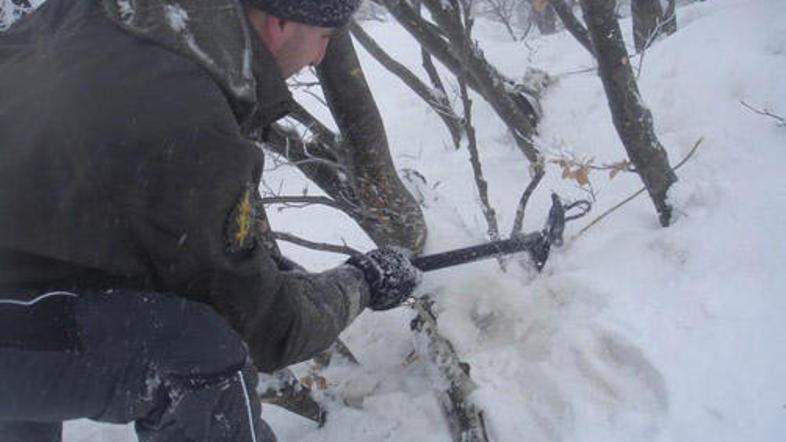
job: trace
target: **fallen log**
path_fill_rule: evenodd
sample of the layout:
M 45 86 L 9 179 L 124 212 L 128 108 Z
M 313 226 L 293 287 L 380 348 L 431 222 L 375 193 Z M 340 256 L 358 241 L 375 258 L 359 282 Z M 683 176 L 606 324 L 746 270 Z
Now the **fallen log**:
M 488 436 L 482 409 L 469 398 L 477 386 L 470 376 L 470 366 L 465 362 L 461 361 L 450 341 L 439 334 L 435 315 L 431 307 L 432 303 L 426 299 L 422 298 L 415 301 L 414 307 L 418 316 L 412 321 L 413 339 L 415 350 L 421 360 L 426 362 L 429 374 L 444 416 L 448 424 L 453 440 L 457 442 L 488 442 Z

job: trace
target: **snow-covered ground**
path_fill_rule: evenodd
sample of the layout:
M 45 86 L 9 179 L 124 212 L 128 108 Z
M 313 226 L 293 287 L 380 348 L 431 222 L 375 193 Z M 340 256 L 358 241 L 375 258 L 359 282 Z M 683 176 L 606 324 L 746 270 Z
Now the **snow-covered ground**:
M 660 229 L 650 201 L 642 195 L 579 237 L 576 233 L 597 215 L 636 191 L 641 185 L 637 177 L 627 173 L 610 180 L 604 171 L 589 175 L 598 199 L 591 216 L 568 226 L 565 247 L 555 250 L 543 274 L 534 276 L 515 267 L 503 274 L 493 260 L 426 275 L 423 290 L 438 299 L 440 328 L 470 365 L 478 388 L 473 399 L 484 408 L 493 441 L 786 441 L 786 228 L 786 128 L 743 107 L 741 101 L 786 117 L 786 4 L 781 0 L 710 0 L 678 9 L 679 32 L 652 47 L 641 62 L 640 89 L 654 116 L 657 132 L 675 165 L 701 137 L 704 141 L 695 156 L 678 171 L 680 180 L 671 194 L 679 220 L 669 229 Z M 269 405 L 262 412 L 283 441 L 450 441 L 449 436 L 422 362 L 404 363 L 411 350 L 410 311 L 404 308 L 384 313 L 364 313 L 342 336 L 361 361 L 361 367 L 336 364 L 323 373 L 330 384 L 326 396 L 363 398 L 362 407 L 354 409 L 326 399 L 330 414 L 323 428 Z M 384 116 L 397 168 L 418 170 L 428 181 L 424 208 L 430 231 L 427 253 L 483 242 L 486 229 L 476 196 L 466 150 L 453 151 L 441 122 L 420 100 L 359 49 L 368 78 Z M 558 79 L 546 92 L 538 145 L 550 158 L 567 153 L 603 164 L 626 158 L 613 127 L 600 81 L 593 72 L 575 73 L 593 65 L 590 57 L 567 33 L 512 44 L 500 26 L 480 21 L 476 30 L 487 56 L 509 76 L 521 76 L 528 66 L 543 68 Z M 474 108 L 484 166 L 503 232 L 509 230 L 518 198 L 529 180 L 526 163 L 488 107 L 478 99 Z M 348 243 L 358 248 L 372 247 L 363 233 L 339 215 L 316 207 L 302 210 L 271 211 L 274 227 L 317 240 Z M 562 180 L 557 165 L 549 165 L 549 173 L 531 202 L 525 230 L 540 229 L 549 203 L 548 190 L 572 199 L 587 196 L 573 182 Z M 403 31 L 391 23 L 368 23 L 367 30 L 393 54 L 411 66 L 419 66 L 419 52 Z M 66 425 L 66 442 L 134 441 L 131 427 L 115 427 L 80 421 Z M 291 166 L 268 171 L 268 185 L 299 194 L 307 184 Z M 286 246 L 286 251 L 315 271 L 335 264 L 343 258 Z

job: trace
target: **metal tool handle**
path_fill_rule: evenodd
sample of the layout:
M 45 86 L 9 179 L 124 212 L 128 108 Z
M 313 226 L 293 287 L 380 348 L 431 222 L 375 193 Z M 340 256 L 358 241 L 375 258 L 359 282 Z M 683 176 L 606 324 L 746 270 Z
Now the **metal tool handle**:
M 540 232 L 515 237 L 510 239 L 497 241 L 436 254 L 417 257 L 412 259 L 413 265 L 422 271 L 430 271 L 467 263 L 490 257 L 525 251 L 541 247 L 545 244 L 544 235 Z
M 541 231 L 528 234 L 518 235 L 506 240 L 502 240 L 431 255 L 417 257 L 412 259 L 413 265 L 422 271 L 430 271 L 458 265 L 492 257 L 527 251 L 537 270 L 541 270 L 548 258 L 551 245 L 560 246 L 563 241 L 563 235 L 566 222 L 586 215 L 591 207 L 591 203 L 587 201 L 578 201 L 564 206 L 556 193 L 552 193 L 552 205 L 545 226 Z

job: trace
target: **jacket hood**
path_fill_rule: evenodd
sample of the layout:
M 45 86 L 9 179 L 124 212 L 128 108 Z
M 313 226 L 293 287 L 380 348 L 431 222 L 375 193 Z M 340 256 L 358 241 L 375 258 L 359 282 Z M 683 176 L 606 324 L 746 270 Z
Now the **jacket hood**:
M 244 132 L 249 133 L 268 125 L 288 112 L 292 98 L 284 80 L 271 54 L 253 33 L 242 6 L 238 0 L 101 0 L 110 20 L 132 34 L 151 41 L 186 57 L 205 69 L 219 85 L 227 97 Z

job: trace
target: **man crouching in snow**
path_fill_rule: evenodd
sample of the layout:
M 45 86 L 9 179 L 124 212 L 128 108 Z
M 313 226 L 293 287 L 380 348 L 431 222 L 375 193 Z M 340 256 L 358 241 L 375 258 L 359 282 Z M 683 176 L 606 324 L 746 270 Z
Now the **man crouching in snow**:
M 327 348 L 364 307 L 379 310 L 395 307 L 412 293 L 419 275 L 401 251 L 380 249 L 320 274 L 295 270 L 273 251 L 258 190 L 264 155 L 249 139 L 286 114 L 293 100 L 283 80 L 305 66 L 321 62 L 332 29 L 346 24 L 360 0 L 50 0 L 0 35 L 0 441 L 60 441 L 63 420 L 87 417 L 102 422 L 135 422 L 140 441 L 270 441 L 276 438 L 262 420 L 255 390 L 257 370 L 269 372 L 306 359 Z

